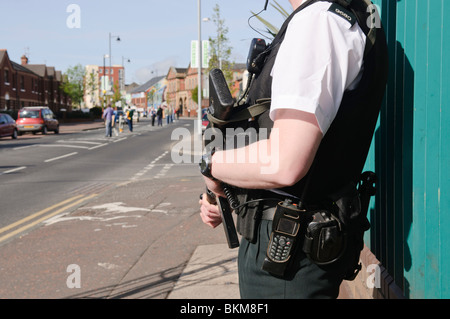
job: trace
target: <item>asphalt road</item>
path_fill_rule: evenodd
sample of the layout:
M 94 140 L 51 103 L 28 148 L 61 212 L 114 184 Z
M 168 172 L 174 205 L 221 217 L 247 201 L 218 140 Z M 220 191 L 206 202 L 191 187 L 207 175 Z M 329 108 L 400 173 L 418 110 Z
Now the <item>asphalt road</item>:
M 15 141 L 6 139 L 0 140 L 0 229 L 55 204 L 80 194 L 101 192 L 122 183 L 137 179 L 165 168 L 165 174 L 178 174 L 182 170 L 191 170 L 191 174 L 195 172 L 195 165 L 182 165 L 175 167 L 171 154 L 171 147 L 179 141 L 171 138 L 172 132 L 177 129 L 193 131 L 194 120 L 179 121 L 162 127 L 153 126 L 145 119 L 135 124 L 134 131 L 130 133 L 126 127 L 123 133 L 111 138 L 106 138 L 103 129 L 81 132 L 73 134 L 25 135 Z
M 198 196 L 205 189 L 196 162 L 179 162 L 180 156 L 193 160 L 194 150 L 189 148 L 191 141 L 179 137 L 194 130 L 194 120 L 181 120 L 163 127 L 151 127 L 147 121 L 138 122 L 133 133 L 126 131 L 117 137 L 105 138 L 103 129 L 78 133 L 40 136 L 25 136 L 15 141 L 0 140 L 0 196 L 1 200 L 0 227 L 0 298 L 147 298 L 158 299 L 167 298 L 197 247 L 227 243 L 222 228 L 213 230 L 203 225 L 199 217 Z

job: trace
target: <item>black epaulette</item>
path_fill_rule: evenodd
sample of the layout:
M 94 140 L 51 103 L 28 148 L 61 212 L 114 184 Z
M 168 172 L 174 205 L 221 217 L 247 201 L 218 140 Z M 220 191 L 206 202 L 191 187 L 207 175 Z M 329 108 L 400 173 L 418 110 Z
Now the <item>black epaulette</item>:
M 329 11 L 339 16 L 350 23 L 352 27 L 357 21 L 357 18 L 355 14 L 337 2 L 334 2 L 330 7 L 328 11 Z

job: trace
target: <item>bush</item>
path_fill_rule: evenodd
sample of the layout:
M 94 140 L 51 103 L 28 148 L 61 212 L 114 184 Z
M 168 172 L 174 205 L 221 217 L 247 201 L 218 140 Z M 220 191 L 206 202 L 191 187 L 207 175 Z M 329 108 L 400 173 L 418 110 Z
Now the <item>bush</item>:
M 102 117 L 103 111 L 101 107 L 97 106 L 90 109 L 90 114 L 92 114 L 93 118 L 97 119 Z
M 68 119 L 91 119 L 91 114 L 89 113 L 85 113 L 80 110 L 81 111 L 76 110 L 78 111 L 67 112 L 66 117 Z

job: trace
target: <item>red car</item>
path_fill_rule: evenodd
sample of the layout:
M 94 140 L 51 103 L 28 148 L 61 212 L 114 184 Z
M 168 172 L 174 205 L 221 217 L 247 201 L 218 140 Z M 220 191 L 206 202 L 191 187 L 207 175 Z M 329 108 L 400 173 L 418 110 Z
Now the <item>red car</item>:
M 0 137 L 11 137 L 12 139 L 16 139 L 18 135 L 18 133 L 16 123 L 13 118 L 9 115 L 0 113 Z
M 18 118 L 16 122 L 19 135 L 28 132 L 35 134 L 39 132 L 45 135 L 49 131 L 54 131 L 57 135 L 59 132 L 59 123 L 52 111 L 47 107 L 26 107 L 19 110 Z

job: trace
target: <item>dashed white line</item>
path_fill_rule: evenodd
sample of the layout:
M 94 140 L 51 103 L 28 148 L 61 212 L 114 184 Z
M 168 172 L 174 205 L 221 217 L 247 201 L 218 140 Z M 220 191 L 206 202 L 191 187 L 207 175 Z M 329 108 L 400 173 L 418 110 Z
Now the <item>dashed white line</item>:
M 0 175 L 13 173 L 18 171 L 23 170 L 27 168 L 26 166 L 21 166 L 23 167 L 20 167 L 6 171 L 5 171 L 1 173 L 0 174 Z
M 113 141 L 113 143 L 116 143 L 127 139 L 127 137 L 124 137 Z
M 34 147 L 38 146 L 34 144 L 35 145 L 30 145 L 24 146 L 13 148 L 13 150 L 20 150 L 33 147 Z
M 99 142 L 95 142 L 80 140 L 59 140 L 56 142 L 61 143 L 68 143 L 66 142 L 73 143 L 90 144 L 95 145 L 102 144 Z
M 58 144 L 57 144 L 42 144 L 37 146 L 42 147 L 49 147 L 49 148 L 53 147 L 58 148 L 60 147 L 71 148 L 88 149 L 90 147 L 77 145 Z
M 158 179 L 162 177 L 164 177 L 174 164 L 166 164 L 161 170 L 161 171 L 153 178 Z
M 96 149 L 107 145 L 108 145 L 108 143 L 103 143 L 105 144 L 100 144 L 96 146 L 89 148 L 87 149 L 90 150 Z
M 142 176 L 146 174 L 147 172 L 155 167 L 155 163 L 165 156 L 170 152 L 168 151 L 167 151 L 162 154 L 156 158 L 149 164 L 140 171 L 133 176 L 133 177 L 129 180 L 134 181 L 138 179 Z M 159 178 L 164 176 L 167 172 L 173 165 L 174 164 L 166 164 L 159 173 L 155 175 L 155 178 Z
M 72 153 L 61 156 L 50 159 L 45 160 L 44 162 L 46 163 L 54 161 L 65 158 L 78 154 L 78 152 L 73 152 L 75 153 Z

